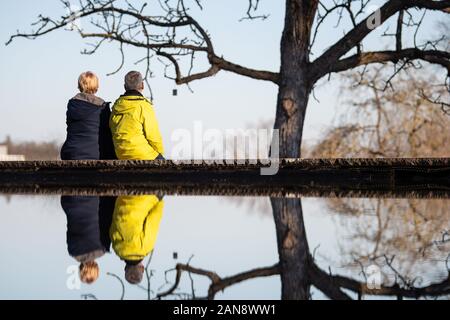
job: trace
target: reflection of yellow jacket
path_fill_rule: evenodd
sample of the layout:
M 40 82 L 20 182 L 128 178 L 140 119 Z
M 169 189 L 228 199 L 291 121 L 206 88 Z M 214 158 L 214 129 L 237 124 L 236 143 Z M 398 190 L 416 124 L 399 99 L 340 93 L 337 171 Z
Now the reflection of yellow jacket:
M 120 258 L 124 260 L 134 261 L 143 259 L 153 250 L 163 212 L 163 201 L 158 199 L 155 195 L 143 195 L 141 196 L 121 196 L 117 198 L 110 230 L 110 235 L 113 249 Z
M 156 117 L 151 102 L 142 96 L 134 95 L 122 96 L 115 102 L 110 119 L 110 126 L 113 138 L 114 145 L 117 157 L 121 159 L 154 160 L 159 154 L 163 155 L 163 144 Z

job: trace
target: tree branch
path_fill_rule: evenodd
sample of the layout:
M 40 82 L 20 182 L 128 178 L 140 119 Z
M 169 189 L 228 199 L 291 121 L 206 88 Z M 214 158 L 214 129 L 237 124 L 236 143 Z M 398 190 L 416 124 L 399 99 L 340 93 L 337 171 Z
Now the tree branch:
M 218 68 L 214 65 L 211 66 L 207 71 L 189 75 L 184 77 L 182 76 L 180 67 L 177 61 L 173 56 L 173 55 L 167 53 L 159 50 L 155 53 L 158 55 L 164 57 L 170 61 L 173 65 L 175 70 L 175 78 L 172 80 L 175 80 L 176 84 L 180 85 L 181 84 L 187 84 L 193 81 L 198 80 L 209 77 L 214 76 L 220 69 Z
M 427 286 L 419 288 L 420 287 L 403 288 L 397 283 L 391 286 L 380 286 L 379 288 L 371 289 L 367 286 L 367 284 L 350 278 L 337 275 L 331 275 L 326 273 L 318 267 L 314 265 L 311 271 L 313 285 L 317 285 L 319 287 L 321 282 L 335 287 L 336 288 L 341 288 L 349 290 L 361 295 L 390 296 L 399 296 L 409 298 L 418 298 L 427 296 L 430 297 L 435 297 L 450 294 L 450 275 L 445 279 L 439 283 L 431 284 Z
M 329 72 L 338 61 L 344 55 L 357 45 L 371 32 L 395 14 L 400 11 L 415 7 L 421 9 L 438 10 L 446 13 L 450 12 L 450 0 L 433 1 L 427 0 L 390 0 L 374 13 L 370 15 L 357 24 L 357 25 L 334 44 L 312 63 L 313 78 L 317 80 Z M 378 15 L 379 19 L 378 24 L 372 27 L 372 21 L 375 16 L 373 15 Z
M 251 69 L 242 66 L 228 61 L 221 57 L 213 56 L 210 60 L 211 63 L 219 68 L 219 69 L 228 71 L 244 76 L 259 80 L 263 80 L 270 81 L 276 84 L 279 84 L 279 73 L 259 70 Z
M 6 44 L 8 45 L 16 38 L 34 39 L 70 25 L 79 19 L 100 16 L 104 22 L 100 23 L 92 19 L 91 25 L 98 28 L 101 32 L 86 32 L 80 28 L 76 28 L 81 37 L 102 39 L 96 44 L 92 44 L 93 49 L 84 51 L 88 54 L 93 54 L 106 39 L 120 43 L 122 53 L 124 44 L 147 49 L 145 58 L 140 60 L 147 61 L 147 69 L 149 71 L 150 49 L 158 55 L 167 58 L 174 66 L 176 75 L 174 79 L 177 84 L 187 84 L 192 81 L 212 76 L 220 70 L 224 70 L 255 79 L 269 81 L 278 84 L 278 73 L 247 68 L 228 61 L 216 54 L 209 34 L 194 18 L 187 14 L 187 10 L 181 0 L 176 7 L 172 8 L 167 3 L 161 4 L 167 16 L 148 16 L 143 13 L 145 6 L 139 9 L 135 8 L 128 3 L 129 7 L 125 9 L 114 6 L 114 0 L 105 1 L 99 0 L 90 0 L 82 3 L 82 9 L 75 12 L 70 8 L 70 4 L 63 0 L 62 2 L 70 12 L 57 21 L 40 15 L 37 22 L 33 24 L 38 26 L 37 30 L 30 33 L 18 33 L 10 37 Z M 196 52 L 206 53 L 210 67 L 207 71 L 194 74 L 189 73 L 183 77 L 177 58 L 190 55 L 192 60 Z M 193 37 L 179 39 L 176 32 L 177 28 L 184 28 L 189 27 Z M 163 28 L 167 29 L 158 34 L 150 34 L 147 29 L 148 26 Z M 124 17 L 135 19 L 135 22 L 124 22 Z
M 447 70 L 450 75 L 450 52 L 435 50 L 422 50 L 415 48 L 408 48 L 397 51 L 383 51 L 367 52 L 359 54 L 356 54 L 347 58 L 340 60 L 331 67 L 327 72 L 340 72 L 360 66 L 375 63 L 380 63 L 391 62 L 396 63 L 401 60 L 415 60 L 419 59 L 431 63 L 440 65 L 447 69 Z
M 404 12 L 402 9 L 399 13 L 397 21 L 396 41 L 396 50 L 399 51 L 402 49 L 402 38 L 403 24 L 403 20 Z
M 199 275 L 205 276 L 211 280 L 211 284 L 208 291 L 207 299 L 214 299 L 217 292 L 222 291 L 228 287 L 240 282 L 251 279 L 261 277 L 265 277 L 279 274 L 279 269 L 278 264 L 270 267 L 259 268 L 240 273 L 230 277 L 222 278 L 212 271 L 201 269 L 193 267 L 188 264 L 177 264 L 175 269 L 176 271 L 175 281 L 171 288 L 164 292 L 158 294 L 157 299 L 173 294 L 179 285 L 183 271 Z

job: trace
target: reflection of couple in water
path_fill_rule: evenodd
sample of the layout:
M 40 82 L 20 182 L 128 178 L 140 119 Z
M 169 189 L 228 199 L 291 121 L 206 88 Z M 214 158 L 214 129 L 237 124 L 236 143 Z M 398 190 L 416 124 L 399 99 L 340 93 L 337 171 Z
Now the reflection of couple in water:
M 69 100 L 67 108 L 67 138 L 61 150 L 61 160 L 76 160 L 127 159 L 146 160 L 163 159 L 163 147 L 162 140 L 152 103 L 143 96 L 144 82 L 141 73 L 132 70 L 125 77 L 125 93 L 116 100 L 111 111 L 108 103 L 96 96 L 99 86 L 99 80 L 93 72 L 82 73 L 78 80 L 79 93 Z M 92 283 L 98 278 L 99 268 L 96 260 L 109 250 L 111 243 L 115 252 L 125 263 L 125 279 L 134 285 L 142 280 L 144 269 L 142 261 L 153 249 L 163 209 L 163 200 L 154 195 L 139 196 L 105 197 L 61 196 L 61 204 L 67 216 L 67 239 L 68 251 L 80 264 L 80 279 L 85 283 Z
M 78 196 L 61 196 L 61 204 L 67 216 L 67 244 L 69 254 L 80 263 L 79 272 L 80 280 L 85 283 L 92 283 L 98 278 L 99 268 L 96 259 L 103 256 L 105 252 L 109 252 L 111 244 L 115 252 L 125 263 L 125 279 L 132 284 L 140 283 L 143 277 L 144 269 L 142 260 L 153 250 L 163 212 L 164 201 L 155 195 L 142 195 L 140 196 L 100 197 Z

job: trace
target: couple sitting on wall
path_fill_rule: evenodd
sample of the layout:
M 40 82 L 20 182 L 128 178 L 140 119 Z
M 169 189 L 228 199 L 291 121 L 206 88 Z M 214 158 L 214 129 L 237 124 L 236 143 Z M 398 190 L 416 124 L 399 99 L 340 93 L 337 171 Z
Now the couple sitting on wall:
M 79 93 L 69 100 L 67 111 L 67 138 L 61 150 L 61 160 L 96 160 L 100 159 L 143 160 L 163 159 L 163 144 L 156 117 L 151 102 L 143 96 L 144 84 L 142 75 L 136 71 L 131 71 L 125 77 L 125 94 L 119 97 L 114 104 L 111 112 L 108 103 L 96 96 L 99 86 L 99 80 L 93 72 L 85 72 L 80 75 L 78 82 Z
M 163 159 L 163 144 L 152 103 L 142 95 L 144 84 L 142 75 L 136 71 L 131 71 L 125 77 L 125 93 L 117 99 L 111 111 L 108 103 L 96 96 L 99 86 L 98 76 L 91 72 L 81 73 L 78 82 L 79 93 L 69 100 L 67 110 L 67 138 L 61 150 L 61 160 L 133 159 L 140 160 Z M 61 198 L 61 204 L 67 216 L 67 241 L 69 253 L 80 263 L 79 274 L 82 282 L 93 283 L 99 275 L 99 269 L 96 259 L 109 250 L 110 241 L 115 252 L 125 263 L 125 277 L 131 284 L 138 284 L 142 279 L 144 271 L 143 260 L 153 249 L 160 221 L 162 216 L 163 204 L 162 198 L 153 195 L 123 196 L 116 198 L 103 198 L 67 196 Z

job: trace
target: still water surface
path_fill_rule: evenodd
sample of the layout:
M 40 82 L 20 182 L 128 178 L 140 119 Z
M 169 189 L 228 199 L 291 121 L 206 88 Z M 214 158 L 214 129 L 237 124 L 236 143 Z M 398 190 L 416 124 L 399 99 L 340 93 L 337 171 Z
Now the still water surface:
M 94 299 L 131 299 L 153 299 L 173 286 L 176 273 L 173 269 L 179 263 L 216 273 L 223 278 L 258 268 L 273 266 L 279 261 L 276 232 L 269 197 L 160 196 L 153 195 L 110 198 L 15 195 L 4 195 L 0 197 L 1 232 L 0 299 Z M 308 245 L 316 264 L 328 274 L 339 275 L 367 283 L 368 279 L 391 287 L 395 282 L 405 289 L 425 287 L 432 283 L 445 282 L 448 276 L 450 245 L 450 199 L 302 198 L 303 215 Z M 215 299 L 279 299 L 281 295 L 280 275 L 253 278 L 234 284 L 216 294 Z M 73 256 L 87 250 L 91 252 L 102 235 L 105 242 L 113 240 L 108 252 L 96 259 L 100 271 L 98 279 L 92 284 L 80 283 L 78 275 L 79 263 Z M 184 272 L 176 289 L 163 299 L 181 299 L 206 297 L 211 282 L 207 277 Z M 152 248 L 154 252 L 143 260 L 143 264 L 148 267 L 140 285 L 129 284 L 125 279 L 123 255 L 143 254 Z M 328 297 L 312 285 L 310 293 L 312 299 L 324 299 Z M 398 298 L 393 296 L 363 295 L 363 299 Z M 433 297 L 447 299 L 448 288 Z M 343 290 L 353 298 L 358 298 L 354 292 Z

